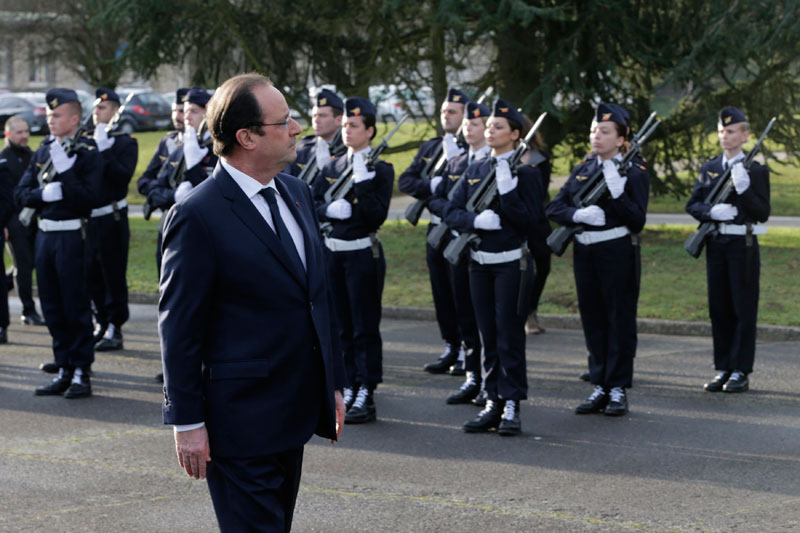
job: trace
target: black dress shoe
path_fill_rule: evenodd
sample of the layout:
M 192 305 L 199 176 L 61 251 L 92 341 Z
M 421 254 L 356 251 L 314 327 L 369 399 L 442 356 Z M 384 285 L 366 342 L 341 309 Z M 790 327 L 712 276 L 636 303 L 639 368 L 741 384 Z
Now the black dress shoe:
M 121 331 L 119 329 L 115 329 L 111 337 L 105 336 L 95 343 L 95 351 L 111 351 L 123 349 L 123 340 Z
M 39 365 L 40 370 L 41 370 L 46 373 L 55 374 L 59 372 L 59 368 L 60 368 L 56 363 L 52 362 L 48 363 L 43 363 Z
M 595 388 L 592 394 L 588 397 L 586 401 L 576 407 L 575 414 L 587 414 L 602 413 L 609 402 L 609 396 L 603 387 L 598 385 Z
M 58 395 L 62 395 L 70 386 L 72 380 L 73 374 L 65 369 L 59 368 L 59 375 L 52 380 L 52 382 L 47 385 L 39 387 L 35 389 L 35 395 L 39 396 Z
M 64 398 L 69 399 L 75 399 L 88 397 L 92 395 L 90 379 L 89 375 L 84 372 L 80 376 L 76 373 L 70 385 L 64 394 Z
M 159 372 L 155 377 L 154 379 L 156 382 L 163 383 L 164 381 L 164 377 L 163 373 Z
M 448 373 L 453 376 L 463 376 L 467 373 L 464 367 L 464 361 L 458 359 L 449 369 Z
M 21 321 L 23 325 L 44 326 L 46 324 L 42 317 L 34 312 L 29 314 L 21 316 Z
M 458 404 L 464 404 L 469 403 L 479 395 L 481 391 L 480 385 L 473 379 L 464 382 L 458 391 L 452 394 L 446 399 L 446 403 L 451 405 Z
M 587 372 L 584 372 L 579 375 L 579 379 L 583 381 L 589 382 L 590 380 L 590 372 L 586 371 Z
M 345 424 L 358 424 L 370 422 L 376 420 L 376 409 L 373 396 L 373 392 L 368 390 L 365 386 L 361 386 L 355 396 L 355 399 L 351 407 L 345 414 Z
M 436 362 L 425 364 L 424 369 L 427 372 L 437 374 L 446 373 L 450 368 L 458 359 L 459 347 L 448 343 L 446 346 L 446 350 Z
M 614 387 L 608 392 L 609 400 L 604 413 L 607 416 L 620 416 L 625 415 L 628 411 L 628 406 L 627 397 L 624 389 L 620 387 Z
M 8 342 L 7 331 L 7 327 L 0 327 L 0 344 L 7 344 Z
M 483 388 L 478 395 L 477 397 L 472 400 L 472 404 L 481 407 L 485 406 L 488 399 L 488 394 Z
M 723 390 L 723 387 L 730 377 L 730 372 L 724 371 L 719 371 L 713 380 L 704 384 L 704 390 L 711 392 L 719 392 Z
M 502 415 L 502 409 L 499 402 L 490 399 L 487 400 L 485 408 L 479 413 L 475 419 L 468 421 L 463 424 L 463 431 L 468 433 L 487 432 L 494 429 L 496 430 L 500 423 Z
M 737 393 L 749 390 L 749 381 L 747 376 L 745 373 L 738 371 L 733 371 L 729 379 L 723 387 L 723 391 L 729 393 Z
M 507 400 L 505 403 L 503 412 L 497 431 L 499 435 L 506 436 L 514 436 L 521 433 L 521 422 L 519 416 L 519 401 Z

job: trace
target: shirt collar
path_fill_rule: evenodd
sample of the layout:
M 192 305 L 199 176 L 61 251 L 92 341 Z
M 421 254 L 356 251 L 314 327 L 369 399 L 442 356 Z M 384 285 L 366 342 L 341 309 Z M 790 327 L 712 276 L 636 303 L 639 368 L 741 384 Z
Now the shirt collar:
M 508 159 L 513 155 L 514 151 L 513 149 L 501 154 L 494 156 L 496 160 Z
M 224 158 L 220 158 L 220 163 L 223 167 L 242 190 L 248 198 L 252 199 L 256 195 L 265 187 L 273 187 L 279 195 L 276 185 L 274 182 L 274 178 L 265 186 L 253 178 L 237 169 L 227 162 Z
M 726 163 L 730 165 L 742 159 L 745 157 L 744 152 L 740 150 L 740 152 L 732 158 L 730 159 L 729 160 L 723 152 L 722 157 L 723 168 L 725 167 Z
M 484 146 L 476 151 L 473 151 L 471 147 L 469 151 L 469 155 L 473 161 L 478 161 L 483 159 L 489 154 L 491 149 L 488 145 L 484 145 Z
M 371 149 L 369 146 L 357 152 L 348 153 L 348 160 L 352 162 L 352 158 L 355 154 L 360 153 L 364 155 L 364 159 L 366 162 L 367 157 L 371 151 Z

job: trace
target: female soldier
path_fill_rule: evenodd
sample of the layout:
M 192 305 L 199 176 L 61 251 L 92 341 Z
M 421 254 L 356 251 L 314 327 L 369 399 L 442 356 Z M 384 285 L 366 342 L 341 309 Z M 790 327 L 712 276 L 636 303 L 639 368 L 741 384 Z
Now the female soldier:
M 629 410 L 625 390 L 631 386 L 637 338 L 636 328 L 639 270 L 637 250 L 632 239 L 644 228 L 648 200 L 650 177 L 643 160 L 637 157 L 624 170 L 616 167 L 626 150 L 626 139 L 630 133 L 629 116 L 619 105 L 600 103 L 590 129 L 591 154 L 573 170 L 568 180 L 546 209 L 547 215 L 560 225 L 582 224 L 587 229 L 575 236 L 574 269 L 580 313 L 589 355 L 590 381 L 596 387 L 587 400 L 576 408 L 576 414 L 601 413 L 612 416 L 624 415 Z M 596 171 L 601 171 L 610 195 L 596 205 L 578 209 L 572 205 L 571 199 L 589 177 Z
M 527 165 L 512 170 L 509 159 L 522 135 L 522 117 L 515 107 L 499 98 L 487 123 L 486 138 L 493 156 L 469 167 L 458 184 L 445 213 L 447 225 L 462 233 L 476 233 L 480 241 L 470 252 L 469 277 L 471 295 L 484 348 L 485 387 L 488 397 L 485 407 L 474 420 L 467 421 L 462 428 L 467 432 L 483 432 L 495 429 L 502 435 L 515 435 L 520 432 L 519 401 L 527 398 L 524 327 L 529 299 L 527 288 L 532 281 L 532 272 L 526 242 L 534 221 L 539 218 L 542 202 L 542 181 L 537 168 Z M 498 195 L 490 208 L 477 213 L 466 211 L 467 200 L 494 169 Z

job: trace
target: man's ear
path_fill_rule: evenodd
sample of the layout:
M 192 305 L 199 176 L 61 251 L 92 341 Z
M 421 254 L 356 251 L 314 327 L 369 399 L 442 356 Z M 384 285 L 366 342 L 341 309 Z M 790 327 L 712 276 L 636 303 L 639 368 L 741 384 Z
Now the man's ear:
M 243 149 L 247 150 L 251 150 L 255 148 L 255 143 L 253 137 L 255 134 L 246 128 L 241 128 L 236 132 L 235 137 L 238 143 Z

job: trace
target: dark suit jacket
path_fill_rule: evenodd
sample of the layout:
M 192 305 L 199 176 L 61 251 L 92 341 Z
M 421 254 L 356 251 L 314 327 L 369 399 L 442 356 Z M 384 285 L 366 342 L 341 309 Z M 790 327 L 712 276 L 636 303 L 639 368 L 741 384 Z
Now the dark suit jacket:
M 281 173 L 275 179 L 277 187 L 304 233 L 308 274 L 297 272 L 273 231 L 229 174 L 218 163 L 211 178 L 200 184 L 184 201 L 173 206 L 165 217 L 159 311 L 159 328 L 165 380 L 163 412 L 163 423 L 182 425 L 206 421 L 212 455 L 223 457 L 259 457 L 303 446 L 315 432 L 324 438 L 335 438 L 334 390 L 345 386 L 344 365 L 335 332 L 333 310 L 322 245 L 309 188 L 302 181 Z

